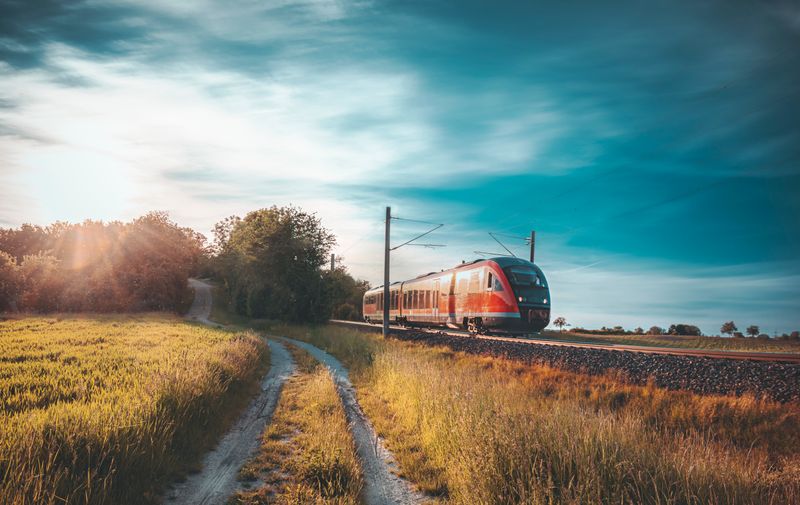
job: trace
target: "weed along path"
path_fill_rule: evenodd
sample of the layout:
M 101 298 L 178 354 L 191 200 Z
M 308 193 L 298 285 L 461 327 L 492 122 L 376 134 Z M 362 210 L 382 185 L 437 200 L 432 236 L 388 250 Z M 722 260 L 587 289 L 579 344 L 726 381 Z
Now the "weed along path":
M 310 344 L 286 337 L 279 338 L 306 351 L 329 369 L 344 407 L 347 419 L 351 427 L 353 437 L 362 468 L 364 480 L 364 500 L 367 505 L 402 504 L 418 504 L 426 501 L 425 496 L 414 490 L 407 481 L 394 474 L 391 470 L 395 465 L 393 456 L 384 446 L 358 404 L 353 386 L 350 382 L 347 369 L 334 357 L 322 350 Z
M 237 489 L 239 484 L 237 480 L 238 471 L 260 444 L 260 436 L 271 418 L 284 383 L 294 371 L 294 362 L 285 347 L 279 343 L 269 340 L 271 366 L 261 385 L 261 391 L 258 396 L 248 407 L 229 432 L 224 435 L 217 447 L 204 457 L 201 473 L 190 475 L 186 481 L 175 485 L 166 503 L 178 505 L 216 505 L 225 503 Z

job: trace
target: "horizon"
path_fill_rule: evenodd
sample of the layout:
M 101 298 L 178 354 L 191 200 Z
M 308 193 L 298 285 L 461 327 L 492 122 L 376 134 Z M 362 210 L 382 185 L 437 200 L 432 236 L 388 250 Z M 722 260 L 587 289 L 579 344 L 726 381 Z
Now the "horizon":
M 553 315 L 585 328 L 696 324 L 707 334 L 718 334 L 723 321 L 735 320 L 740 329 L 756 323 L 768 335 L 798 330 L 800 307 L 800 123 L 800 9 L 794 3 L 664 2 L 613 10 L 587 2 L 580 10 L 554 5 L 415 3 L 327 1 L 173 5 L 118 0 L 30 6 L 27 2 L 5 6 L 0 31 L 0 227 L 82 220 L 129 220 L 151 210 L 166 210 L 174 221 L 207 235 L 216 221 L 263 207 L 292 204 L 317 215 L 339 240 L 334 252 L 355 277 L 382 284 L 384 208 L 403 218 L 446 224 L 428 238 L 444 248 L 403 247 L 392 254 L 392 282 L 476 259 L 475 251 L 500 252 L 488 231 L 517 236 L 506 243 L 518 256 L 528 256 L 522 237 L 537 231 L 536 263 L 542 267 L 552 290 Z M 393 246 L 427 230 L 422 223 L 392 222 Z

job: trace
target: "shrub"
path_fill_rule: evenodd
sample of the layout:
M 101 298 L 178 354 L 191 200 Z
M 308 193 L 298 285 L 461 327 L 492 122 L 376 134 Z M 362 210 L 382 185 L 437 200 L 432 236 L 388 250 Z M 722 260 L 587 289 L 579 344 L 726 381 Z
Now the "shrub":
M 672 324 L 667 332 L 671 335 L 699 336 L 703 335 L 698 327 L 693 325 L 685 324 Z

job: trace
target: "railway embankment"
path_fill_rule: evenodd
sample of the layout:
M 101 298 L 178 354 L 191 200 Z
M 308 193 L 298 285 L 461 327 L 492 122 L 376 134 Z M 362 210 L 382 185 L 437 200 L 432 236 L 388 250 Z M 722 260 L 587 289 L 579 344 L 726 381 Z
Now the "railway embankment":
M 784 403 L 800 401 L 800 365 L 759 361 L 738 360 L 658 354 L 562 346 L 461 337 L 438 333 L 405 331 L 392 333 L 393 338 L 447 347 L 452 350 L 472 354 L 499 357 L 531 364 L 543 364 L 571 371 L 593 375 L 618 374 L 626 381 L 638 385 L 644 385 L 651 381 L 658 387 L 675 390 L 686 390 L 701 394 L 732 394 L 738 396 L 749 394 L 770 399 Z

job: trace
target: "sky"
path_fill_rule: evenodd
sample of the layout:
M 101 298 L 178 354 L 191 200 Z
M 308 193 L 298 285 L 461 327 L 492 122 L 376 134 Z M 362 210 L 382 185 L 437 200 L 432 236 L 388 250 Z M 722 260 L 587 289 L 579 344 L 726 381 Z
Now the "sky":
M 403 247 L 392 253 L 393 282 L 479 257 L 475 251 L 504 252 L 487 232 L 504 233 L 503 243 L 520 257 L 528 254 L 522 237 L 537 231 L 536 260 L 549 279 L 554 314 L 582 327 L 697 324 L 707 333 L 718 333 L 722 322 L 733 319 L 741 329 L 755 323 L 769 334 L 800 329 L 800 6 L 794 1 L 683 0 L 632 2 L 373 1 L 349 0 L 190 2 L 106 0 L 74 1 L 0 0 L 0 227 L 67 221 L 130 219 L 150 210 L 167 210 L 176 222 L 209 235 L 215 221 L 262 207 L 293 204 L 316 214 L 339 237 L 336 252 L 353 275 L 381 284 L 385 206 L 396 216 L 446 225 L 423 240 L 445 248 Z M 392 220 L 394 246 L 426 230 L 427 224 Z

